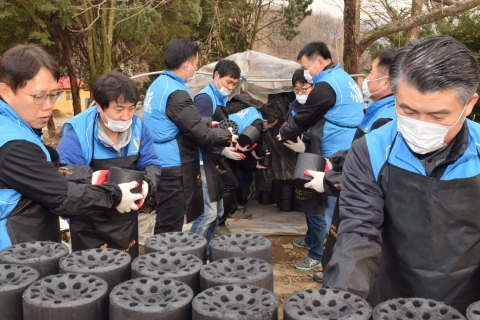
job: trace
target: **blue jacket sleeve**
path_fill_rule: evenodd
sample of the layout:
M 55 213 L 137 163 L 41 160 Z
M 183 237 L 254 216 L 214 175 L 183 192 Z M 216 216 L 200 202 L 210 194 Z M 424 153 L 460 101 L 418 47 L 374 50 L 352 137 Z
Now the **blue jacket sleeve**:
M 141 143 L 139 153 L 141 154 L 137 163 L 137 170 L 141 170 L 147 166 L 152 165 L 156 166 L 160 171 L 162 167 L 159 160 L 156 152 L 151 134 L 147 126 L 142 122 L 143 126 L 142 124 Z
M 57 151 L 59 154 L 61 163 L 64 163 L 69 165 L 73 164 L 83 166 L 88 165 L 85 161 L 83 154 L 81 145 L 78 137 L 75 131 L 72 129 L 67 131 L 61 139 L 58 146 Z
M 194 98 L 194 101 L 197 109 L 201 117 L 212 117 L 213 115 L 213 103 L 209 95 L 207 94 L 200 94 Z

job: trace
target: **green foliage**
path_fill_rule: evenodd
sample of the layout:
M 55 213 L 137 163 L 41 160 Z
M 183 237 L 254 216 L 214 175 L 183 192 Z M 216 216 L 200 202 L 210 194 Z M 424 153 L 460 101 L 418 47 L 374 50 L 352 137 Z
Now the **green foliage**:
M 286 40 L 291 40 L 301 32 L 297 28 L 306 17 L 312 14 L 312 10 L 307 9 L 313 2 L 313 0 L 292 0 L 294 1 L 289 1 L 288 5 L 284 9 L 285 22 L 281 25 L 280 34 L 285 37 Z

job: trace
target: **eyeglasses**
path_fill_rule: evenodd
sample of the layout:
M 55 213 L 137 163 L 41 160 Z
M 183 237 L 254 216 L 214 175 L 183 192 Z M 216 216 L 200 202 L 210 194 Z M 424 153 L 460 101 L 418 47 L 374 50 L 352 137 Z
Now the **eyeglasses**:
M 31 94 L 24 92 L 20 90 L 21 92 L 32 97 L 33 97 L 33 103 L 37 105 L 41 105 L 45 102 L 47 98 L 49 98 L 51 103 L 55 103 L 59 100 L 63 93 L 63 89 L 62 89 L 53 93 L 47 94 Z
M 302 88 L 295 87 L 293 91 L 294 91 L 295 94 L 304 93 L 305 93 L 311 88 L 313 87 L 311 85 L 307 87 L 300 87 Z

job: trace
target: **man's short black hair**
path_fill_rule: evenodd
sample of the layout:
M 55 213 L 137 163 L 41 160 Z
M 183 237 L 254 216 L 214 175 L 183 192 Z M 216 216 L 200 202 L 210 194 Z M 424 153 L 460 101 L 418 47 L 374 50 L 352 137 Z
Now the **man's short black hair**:
M 378 63 L 377 66 L 381 74 L 386 75 L 390 74 L 389 73 L 389 69 L 395 58 L 397 54 L 398 50 L 399 49 L 390 48 L 392 49 L 384 49 L 375 51 L 373 55 L 375 59 L 378 59 Z
M 266 119 L 269 124 L 273 123 L 281 117 L 282 117 L 282 113 L 280 109 L 273 103 L 268 103 L 264 105 L 259 109 L 259 110 L 262 115 L 262 116 L 265 121 Z
M 300 83 L 302 86 L 308 83 L 304 76 L 304 69 L 297 69 L 294 73 L 292 77 L 292 86 L 296 87 L 295 86 L 296 83 Z
M 297 57 L 297 61 L 300 60 L 304 55 L 308 60 L 312 60 L 315 59 L 318 55 L 322 57 L 324 59 L 331 59 L 331 55 L 330 51 L 327 46 L 324 42 L 312 42 L 308 44 L 299 52 L 299 53 Z
M 119 100 L 136 104 L 140 98 L 140 94 L 138 89 L 132 79 L 125 75 L 119 72 L 112 72 L 112 73 L 101 75 L 93 87 L 93 98 L 98 105 L 104 110 L 108 108 L 111 101 L 119 101 Z
M 224 59 L 219 61 L 218 61 L 215 67 L 213 73 L 213 77 L 215 74 L 215 72 L 218 72 L 221 79 L 222 77 L 228 76 L 234 79 L 239 79 L 241 74 L 241 70 L 240 67 L 233 61 Z
M 44 67 L 50 72 L 56 81 L 58 81 L 60 77 L 60 69 L 57 63 L 47 52 L 43 50 L 41 46 L 34 44 L 30 44 L 26 45 L 17 45 L 5 52 L 0 59 L 0 82 L 5 83 L 15 93 L 17 89 L 23 88 L 29 80 L 33 79 L 38 73 L 41 68 Z
M 169 42 L 166 47 L 164 54 L 164 61 L 165 65 L 168 70 L 176 70 L 186 61 L 196 57 L 201 51 L 199 45 L 194 41 L 186 39 L 176 39 Z

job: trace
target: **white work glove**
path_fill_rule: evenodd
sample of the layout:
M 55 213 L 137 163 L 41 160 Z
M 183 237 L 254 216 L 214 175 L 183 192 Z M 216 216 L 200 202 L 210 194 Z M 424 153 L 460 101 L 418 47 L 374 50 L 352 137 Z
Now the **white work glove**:
M 257 161 L 256 168 L 257 169 L 267 169 L 271 167 L 268 166 L 264 166 L 259 163 L 259 161 Z
M 276 139 L 280 142 L 284 141 L 283 140 L 283 139 L 280 134 L 280 132 L 276 137 Z
M 145 181 L 142 182 L 142 187 L 141 194 L 143 197 L 139 202 L 137 206 L 139 210 L 141 208 L 144 202 L 146 197 L 147 197 L 149 189 L 149 186 L 147 182 Z
M 233 144 L 237 143 L 238 137 L 238 135 L 235 135 L 233 131 L 233 129 L 234 128 L 230 127 L 227 129 L 231 132 L 232 136 L 232 144 Z
M 295 144 L 294 142 L 290 140 L 286 140 L 283 145 L 288 148 L 298 153 L 304 153 L 306 148 L 304 143 L 300 137 L 300 136 L 297 137 L 297 141 Z
M 118 212 L 122 213 L 126 213 L 132 210 L 136 210 L 140 207 L 134 202 L 144 198 L 142 194 L 133 194 L 129 191 L 139 185 L 136 181 L 131 181 L 133 182 L 117 184 L 122 192 L 122 199 L 120 204 L 116 208 Z M 144 185 L 142 183 L 142 192 Z M 148 190 L 148 183 L 147 185 L 147 192 Z
M 313 177 L 313 180 L 305 184 L 304 185 L 305 188 L 310 188 L 315 190 L 320 193 L 326 192 L 325 191 L 323 183 L 325 174 L 324 172 L 308 170 L 305 170 L 304 173 L 305 176 Z
M 328 158 L 325 158 L 326 162 L 326 164 L 324 172 L 326 172 L 333 169 L 333 166 L 331 162 Z
M 93 171 L 91 183 L 93 185 L 101 185 L 107 182 L 108 180 L 109 170 L 99 170 L 94 172 Z
M 236 148 L 241 151 L 244 152 L 252 151 L 257 145 L 255 142 L 250 148 L 250 145 L 242 146 L 241 145 L 237 143 Z
M 240 160 L 244 160 L 246 156 L 244 154 L 237 152 L 237 149 L 233 147 L 225 147 L 222 151 L 222 155 L 230 159 L 239 161 Z
M 211 128 L 218 128 L 218 126 L 219 122 L 216 121 L 212 121 L 211 124 Z
M 255 151 L 254 149 L 251 153 L 256 160 L 260 160 L 264 158 L 265 157 L 261 157 L 257 156 L 256 152 Z M 268 152 L 267 150 L 266 155 L 269 154 L 269 150 Z

